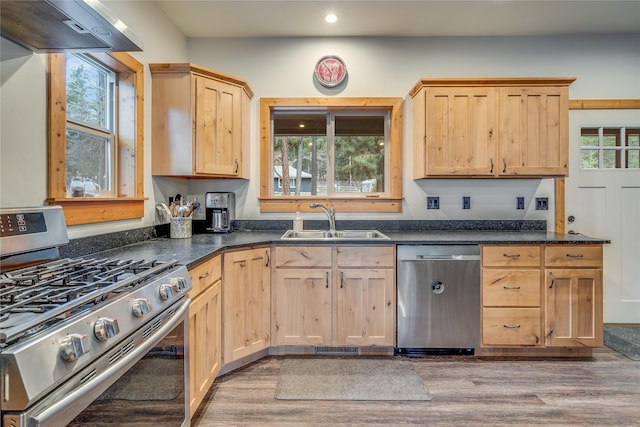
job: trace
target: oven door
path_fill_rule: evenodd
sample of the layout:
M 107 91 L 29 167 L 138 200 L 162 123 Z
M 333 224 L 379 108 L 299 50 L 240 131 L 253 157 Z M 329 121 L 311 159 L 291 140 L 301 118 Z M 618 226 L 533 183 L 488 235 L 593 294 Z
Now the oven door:
M 3 425 L 18 426 L 120 426 L 125 425 L 148 426 L 189 426 L 188 389 L 188 309 L 190 300 L 186 298 L 158 316 L 113 349 L 92 363 L 66 383 L 32 407 L 19 414 L 4 414 Z

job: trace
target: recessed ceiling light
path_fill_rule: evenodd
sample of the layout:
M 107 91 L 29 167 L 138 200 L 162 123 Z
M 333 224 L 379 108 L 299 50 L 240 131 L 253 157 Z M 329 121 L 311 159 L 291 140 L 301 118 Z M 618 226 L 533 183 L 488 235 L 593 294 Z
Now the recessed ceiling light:
M 333 14 L 329 14 L 325 16 L 325 21 L 328 23 L 333 23 L 337 22 L 337 16 Z

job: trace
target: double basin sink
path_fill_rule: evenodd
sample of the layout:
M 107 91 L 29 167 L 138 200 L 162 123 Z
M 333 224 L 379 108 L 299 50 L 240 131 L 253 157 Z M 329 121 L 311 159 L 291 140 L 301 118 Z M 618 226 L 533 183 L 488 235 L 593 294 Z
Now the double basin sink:
M 377 230 L 337 230 L 333 231 L 325 230 L 304 230 L 300 231 L 292 230 L 287 230 L 280 238 L 284 240 L 374 240 L 389 239 L 389 237 Z

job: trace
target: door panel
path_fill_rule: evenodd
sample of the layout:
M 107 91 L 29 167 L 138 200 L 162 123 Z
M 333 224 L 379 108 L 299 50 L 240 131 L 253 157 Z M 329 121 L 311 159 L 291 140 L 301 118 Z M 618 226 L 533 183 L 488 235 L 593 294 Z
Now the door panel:
M 570 110 L 570 173 L 565 182 L 566 200 L 566 230 L 590 236 L 611 239 L 611 244 L 604 246 L 604 323 L 640 323 L 640 265 L 637 261 L 640 248 L 640 173 L 639 169 L 593 170 L 580 170 L 580 128 L 606 126 L 607 127 L 640 126 L 640 110 Z M 574 218 L 573 223 L 568 220 L 569 216 Z

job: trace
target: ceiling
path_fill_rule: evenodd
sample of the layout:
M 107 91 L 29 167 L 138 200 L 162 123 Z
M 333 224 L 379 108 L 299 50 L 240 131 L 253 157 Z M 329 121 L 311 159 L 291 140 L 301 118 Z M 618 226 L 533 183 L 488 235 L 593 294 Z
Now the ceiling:
M 268 0 L 156 0 L 167 15 L 188 38 L 247 37 L 316 37 L 321 36 L 394 37 L 449 36 L 505 36 L 640 33 L 640 0 L 554 0 L 477 0 L 473 1 L 445 0 L 343 0 L 339 1 L 293 0 L 276 1 Z M 338 15 L 338 23 L 328 25 L 323 19 L 328 12 Z

